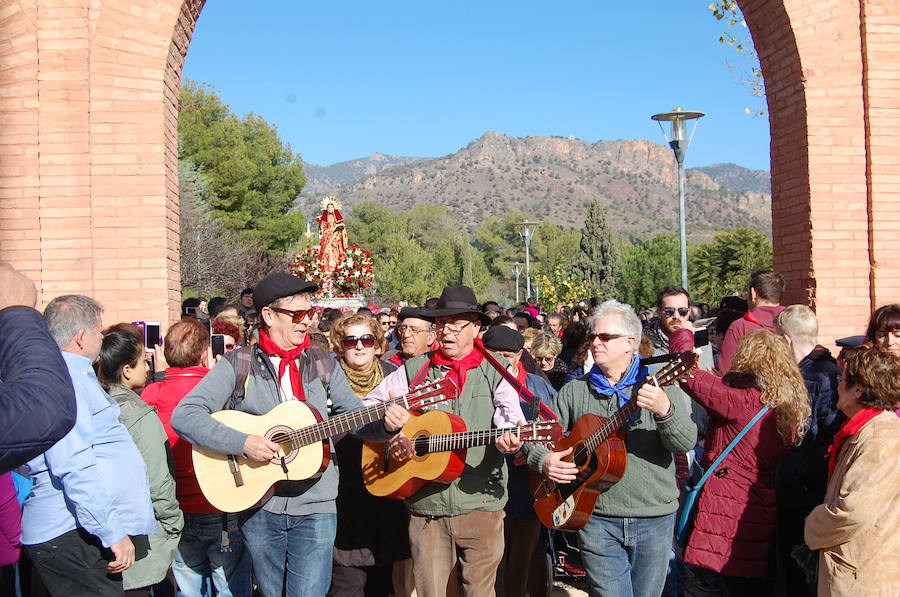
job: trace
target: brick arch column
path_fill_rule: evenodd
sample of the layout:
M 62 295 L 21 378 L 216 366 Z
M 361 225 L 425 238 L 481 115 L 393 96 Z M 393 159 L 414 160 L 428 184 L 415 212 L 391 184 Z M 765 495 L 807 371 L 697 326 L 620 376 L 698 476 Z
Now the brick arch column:
M 203 0 L 22 0 L 0 2 L 0 256 L 36 280 L 40 307 L 59 294 L 80 293 L 95 297 L 106 307 L 105 324 L 141 318 L 167 322 L 177 318 L 180 295 L 177 158 L 177 100 L 182 64 Z
M 895 183 L 900 162 L 900 50 L 895 33 L 900 25 L 900 5 L 890 0 L 824 0 L 812 3 L 801 0 L 738 0 L 751 32 L 765 78 L 771 130 L 772 213 L 775 267 L 788 277 L 788 303 L 807 303 L 816 309 L 820 323 L 820 341 L 831 345 L 834 338 L 861 333 L 873 307 L 900 300 L 900 194 Z

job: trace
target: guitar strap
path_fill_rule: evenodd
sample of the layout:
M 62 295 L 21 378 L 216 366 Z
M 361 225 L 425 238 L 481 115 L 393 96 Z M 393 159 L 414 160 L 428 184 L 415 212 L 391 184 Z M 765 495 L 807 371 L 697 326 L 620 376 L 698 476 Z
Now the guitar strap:
M 476 342 L 475 347 L 484 357 L 491 366 L 516 390 L 520 397 L 524 397 L 529 400 L 532 416 L 532 421 L 537 421 L 539 415 L 547 420 L 555 420 L 556 416 L 554 412 L 545 405 L 526 387 L 519 383 L 517 379 L 486 349 L 480 344 Z

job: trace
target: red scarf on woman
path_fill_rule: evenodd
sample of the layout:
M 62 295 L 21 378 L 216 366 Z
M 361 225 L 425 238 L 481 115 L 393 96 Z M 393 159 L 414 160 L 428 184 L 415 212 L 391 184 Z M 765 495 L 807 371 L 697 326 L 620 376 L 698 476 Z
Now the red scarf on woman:
M 829 448 L 826 456 L 829 458 L 828 468 L 829 476 L 833 473 L 836 465 L 837 457 L 841 444 L 846 438 L 854 435 L 860 431 L 868 422 L 883 411 L 875 408 L 868 407 L 859 411 L 846 421 L 835 435 L 832 445 Z
M 290 368 L 290 380 L 295 399 L 302 401 L 306 400 L 302 385 L 299 367 L 297 363 L 297 359 L 305 349 L 310 346 L 310 341 L 308 333 L 302 344 L 290 350 L 286 350 L 282 349 L 275 343 L 264 329 L 259 329 L 259 347 L 266 354 L 270 356 L 278 356 L 280 359 L 278 375 L 278 383 L 279 387 L 286 368 Z
M 450 367 L 450 371 L 447 373 L 446 377 L 452 380 L 456 384 L 460 394 L 466 379 L 467 371 L 480 365 L 483 359 L 483 355 L 477 350 L 474 349 L 460 360 L 452 360 L 445 356 L 439 350 L 432 354 L 431 363 L 444 367 Z M 476 338 L 475 343 L 482 342 Z

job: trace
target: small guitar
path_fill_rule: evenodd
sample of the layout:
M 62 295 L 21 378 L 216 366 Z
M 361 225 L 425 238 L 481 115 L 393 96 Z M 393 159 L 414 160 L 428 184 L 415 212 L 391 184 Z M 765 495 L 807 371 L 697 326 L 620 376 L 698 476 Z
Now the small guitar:
M 618 431 L 639 409 L 633 396 L 609 419 L 592 414 L 586 414 L 579 418 L 567 437 L 551 446 L 551 450 L 558 452 L 574 447 L 573 453 L 566 459 L 577 464 L 576 481 L 564 484 L 557 484 L 535 472 L 531 475 L 536 514 L 543 525 L 553 529 L 579 530 L 587 523 L 600 494 L 621 479 L 625 471 L 627 459 L 624 434 Z M 659 387 L 674 383 L 686 375 L 696 367 L 698 358 L 694 352 L 685 351 L 654 375 L 653 380 Z
M 244 457 L 227 455 L 194 445 L 192 451 L 194 467 L 199 485 L 204 495 L 211 504 L 223 512 L 237 512 L 245 510 L 259 502 L 278 481 L 307 479 L 326 468 L 330 458 L 329 438 L 383 418 L 389 404 L 398 404 L 407 409 L 421 408 L 456 398 L 459 393 L 454 383 L 447 378 L 411 389 L 405 396 L 337 415 L 323 421 L 316 409 L 301 401 L 284 402 L 265 414 L 259 416 L 235 410 L 224 410 L 211 414 L 214 419 L 245 433 L 263 436 L 281 446 L 280 453 L 268 462 L 257 462 Z
M 402 499 L 412 496 L 428 482 L 449 483 L 459 477 L 465 467 L 466 448 L 491 444 L 506 431 L 513 432 L 522 442 L 549 442 L 559 440 L 562 436 L 562 428 L 557 421 L 538 422 L 513 428 L 467 431 L 465 421 L 456 415 L 437 410 L 410 417 L 403 430 L 413 444 L 415 455 L 407 461 L 397 462 L 388 456 L 388 442 L 364 443 L 362 451 L 362 476 L 367 489 L 375 496 Z

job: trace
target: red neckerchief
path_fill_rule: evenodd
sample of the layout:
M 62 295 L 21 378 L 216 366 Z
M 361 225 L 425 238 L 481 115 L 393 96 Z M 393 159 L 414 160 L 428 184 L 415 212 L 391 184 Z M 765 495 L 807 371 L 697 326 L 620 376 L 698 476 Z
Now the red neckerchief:
M 524 367 L 523 363 L 520 361 L 517 365 L 516 380 L 520 383 L 522 387 L 526 387 L 526 380 L 527 372 Z
M 431 363 L 439 366 L 450 367 L 450 371 L 445 375 L 455 383 L 461 393 L 466 379 L 467 371 L 480 365 L 483 359 L 482 353 L 474 349 L 460 360 L 452 360 L 443 355 L 440 351 L 434 352 L 431 358 Z M 476 344 L 481 340 L 475 339 Z
M 387 360 L 397 365 L 398 367 L 404 365 L 404 360 L 399 351 L 389 357 Z
M 743 316 L 742 318 L 761 327 L 765 328 L 764 324 L 763 324 L 753 315 L 751 311 L 748 310 Z
M 278 382 L 279 386 L 286 368 L 290 368 L 290 380 L 295 399 L 302 401 L 306 400 L 302 385 L 299 367 L 297 363 L 297 359 L 305 349 L 310 346 L 310 339 L 307 333 L 303 344 L 287 351 L 282 349 L 275 343 L 264 329 L 259 329 L 259 347 L 266 354 L 272 356 L 278 356 L 280 359 L 278 375 Z
M 869 421 L 882 412 L 882 410 L 868 407 L 859 411 L 846 421 L 835 435 L 832 443 L 825 457 L 829 458 L 828 468 L 829 476 L 832 474 L 836 465 L 837 457 L 841 444 L 846 438 L 854 435 L 860 431 Z

